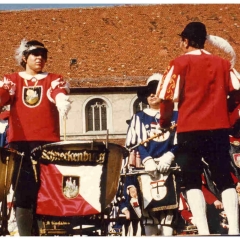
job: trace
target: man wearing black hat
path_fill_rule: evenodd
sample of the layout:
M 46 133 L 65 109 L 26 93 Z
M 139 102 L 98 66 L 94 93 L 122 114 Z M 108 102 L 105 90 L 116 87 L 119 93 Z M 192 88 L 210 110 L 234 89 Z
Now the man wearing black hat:
M 172 60 L 163 78 L 162 84 L 158 86 L 157 94 L 161 100 L 160 109 L 160 125 L 165 128 L 169 123 L 164 116 L 169 114 L 173 111 L 169 106 L 169 102 L 178 101 L 178 105 L 179 113 L 178 117 L 177 138 L 179 149 L 177 156 L 175 160 L 181 167 L 183 180 L 187 191 L 187 196 L 191 210 L 196 221 L 199 234 L 209 234 L 208 225 L 205 210 L 206 208 L 204 199 L 201 189 L 201 178 L 202 168 L 201 163 L 202 157 L 209 165 L 213 179 L 220 191 L 223 205 L 228 218 L 229 228 L 229 234 L 239 234 L 238 205 L 237 194 L 230 173 L 229 138 L 229 131 L 230 125 L 227 106 L 227 97 L 229 92 L 240 88 L 238 74 L 233 67 L 235 62 L 235 53 L 229 43 L 225 40 L 216 36 L 208 35 L 204 24 L 200 22 L 190 22 L 185 28 L 180 35 L 181 39 L 181 46 L 185 54 Z M 232 56 L 232 62 L 211 54 L 204 49 L 204 45 L 206 40 L 224 50 Z
M 135 151 L 139 152 L 140 157 L 147 173 L 139 176 L 138 180 L 141 187 L 141 194 L 139 193 L 139 199 L 141 199 L 142 217 L 144 220 L 145 234 L 148 236 L 158 235 L 158 225 L 161 225 L 160 235 L 168 236 L 173 234 L 173 226 L 175 215 L 178 206 L 176 192 L 175 183 L 173 175 L 169 169 L 174 159 L 174 154 L 176 150 L 176 145 L 174 145 L 174 141 L 175 131 L 166 131 L 160 136 L 154 138 L 150 141 L 147 141 L 144 145 L 140 143 L 162 132 L 159 123 L 159 107 L 160 99 L 156 95 L 156 89 L 162 78 L 162 74 L 154 74 L 147 79 L 147 86 L 137 92 L 138 98 L 143 102 L 149 105 L 149 108 L 147 108 L 134 114 L 130 121 L 126 139 L 126 148 L 130 149 L 134 148 Z M 177 111 L 175 111 L 171 120 L 175 124 L 177 117 Z M 126 180 L 125 192 L 128 187 L 135 184 Z M 125 213 L 130 210 L 126 207 L 121 210 Z M 125 200 L 130 197 L 126 194 Z

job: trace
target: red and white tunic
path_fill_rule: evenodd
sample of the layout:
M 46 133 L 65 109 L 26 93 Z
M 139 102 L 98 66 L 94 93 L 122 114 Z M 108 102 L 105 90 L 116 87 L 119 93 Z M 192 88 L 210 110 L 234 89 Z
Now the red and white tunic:
M 61 75 L 49 73 L 43 73 L 35 75 L 34 77 L 24 72 L 20 72 L 18 73 L 8 74 L 4 76 L 4 80 L 0 82 L 0 97 L 1 99 L 0 106 L 10 104 L 9 131 L 9 142 L 18 141 L 60 141 L 59 120 L 59 114 L 55 102 L 55 98 L 58 93 L 68 94 L 69 90 L 68 84 L 64 81 Z
M 208 130 L 228 128 L 230 127 L 227 105 L 227 96 L 230 91 L 239 89 L 240 85 L 239 80 L 240 78 L 235 69 L 231 69 L 230 62 L 217 56 L 213 55 L 202 49 L 200 50 L 194 50 L 171 61 L 163 76 L 162 85 L 157 87 L 157 94 L 160 99 L 166 100 L 170 100 L 178 102 L 179 114 L 177 132 L 184 132 L 202 130 Z M 164 106 L 164 102 L 160 105 L 161 116 L 164 120 L 164 115 L 167 115 L 166 111 L 171 111 Z

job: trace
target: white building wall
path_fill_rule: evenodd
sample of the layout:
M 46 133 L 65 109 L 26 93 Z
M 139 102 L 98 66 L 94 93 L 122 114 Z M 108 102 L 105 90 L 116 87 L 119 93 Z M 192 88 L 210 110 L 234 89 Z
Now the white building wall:
M 111 116 L 107 116 L 110 123 L 109 130 L 109 138 L 124 138 L 126 134 L 127 129 L 127 125 L 126 120 L 130 119 L 132 115 L 132 105 L 136 97 L 136 93 L 127 92 L 125 93 L 121 92 L 115 93 L 103 93 L 96 94 L 87 93 L 71 94 L 70 97 L 71 101 L 72 99 L 71 109 L 68 114 L 68 118 L 66 121 L 66 134 L 63 120 L 61 120 L 61 134 L 63 137 L 65 133 L 67 137 L 79 139 L 100 138 L 104 135 L 106 135 L 106 131 L 102 132 L 97 132 L 91 133 L 85 132 L 85 119 L 84 108 L 88 101 L 94 98 L 101 98 L 107 102 Z

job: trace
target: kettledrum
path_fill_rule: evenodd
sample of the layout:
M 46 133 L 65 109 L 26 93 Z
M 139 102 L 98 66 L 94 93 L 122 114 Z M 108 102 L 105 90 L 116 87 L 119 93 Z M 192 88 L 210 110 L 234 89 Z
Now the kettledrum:
M 3 201 L 6 196 L 4 195 L 7 194 L 9 192 L 11 184 L 13 172 L 15 160 L 21 156 L 21 153 L 20 153 L 13 149 L 0 147 L 0 201 Z
M 83 216 L 101 213 L 112 201 L 117 191 L 121 168 L 124 148 L 119 145 L 111 143 L 104 144 L 103 142 L 96 142 L 91 140 L 89 141 L 66 141 L 47 144 L 39 147 L 33 150 L 32 159 L 40 161 L 40 176 L 41 186 L 38 194 L 37 209 L 37 214 L 43 215 L 60 216 Z

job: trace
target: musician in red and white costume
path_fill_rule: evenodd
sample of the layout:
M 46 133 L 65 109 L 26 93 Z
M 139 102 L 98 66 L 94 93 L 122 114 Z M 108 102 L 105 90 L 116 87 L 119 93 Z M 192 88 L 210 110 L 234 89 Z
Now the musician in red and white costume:
M 238 217 L 238 201 L 236 191 L 230 174 L 229 133 L 230 124 L 229 120 L 227 104 L 227 97 L 229 92 L 240 89 L 239 76 L 236 70 L 233 68 L 235 60 L 235 53 L 230 44 L 225 40 L 219 37 L 207 34 L 206 28 L 204 24 L 200 22 L 190 22 L 185 28 L 180 35 L 181 39 L 181 46 L 185 54 L 172 60 L 163 77 L 163 81 L 157 90 L 157 94 L 162 100 L 160 104 L 160 125 L 164 127 L 169 125 L 170 119 L 172 112 L 172 102 L 177 100 L 179 111 L 177 133 L 177 140 L 179 148 L 175 161 L 179 164 L 182 170 L 183 181 L 187 191 L 187 196 L 193 216 L 196 220 L 198 231 L 200 235 L 209 235 L 209 230 L 206 215 L 204 198 L 201 189 L 201 177 L 202 169 L 200 164 L 202 157 L 208 163 L 213 179 L 221 193 L 222 201 L 229 223 L 229 230 L 228 234 L 239 234 Z M 211 54 L 204 49 L 204 45 L 206 40 L 231 54 L 232 58 L 231 62 L 218 56 Z
M 19 178 L 17 182 L 17 188 L 15 192 L 15 199 L 14 206 L 16 209 L 16 219 L 20 236 L 28 236 L 32 235 L 33 216 L 35 212 L 37 195 L 40 181 L 36 182 L 33 168 L 30 156 L 32 150 L 37 147 L 48 143 L 60 141 L 60 133 L 59 112 L 61 117 L 66 117 L 71 107 L 68 94 L 69 90 L 68 84 L 64 81 L 62 76 L 58 74 L 48 73 L 43 71 L 47 59 L 48 49 L 40 42 L 35 40 L 29 41 L 23 39 L 19 47 L 17 48 L 15 57 L 17 61 L 24 69 L 24 71 L 5 75 L 2 81 L 0 81 L 0 107 L 10 104 L 9 129 L 9 147 L 16 150 L 24 155 Z M 16 161 L 13 176 L 13 187 L 15 187 L 18 171 L 20 167 L 20 161 Z M 36 167 L 39 176 L 39 162 Z

